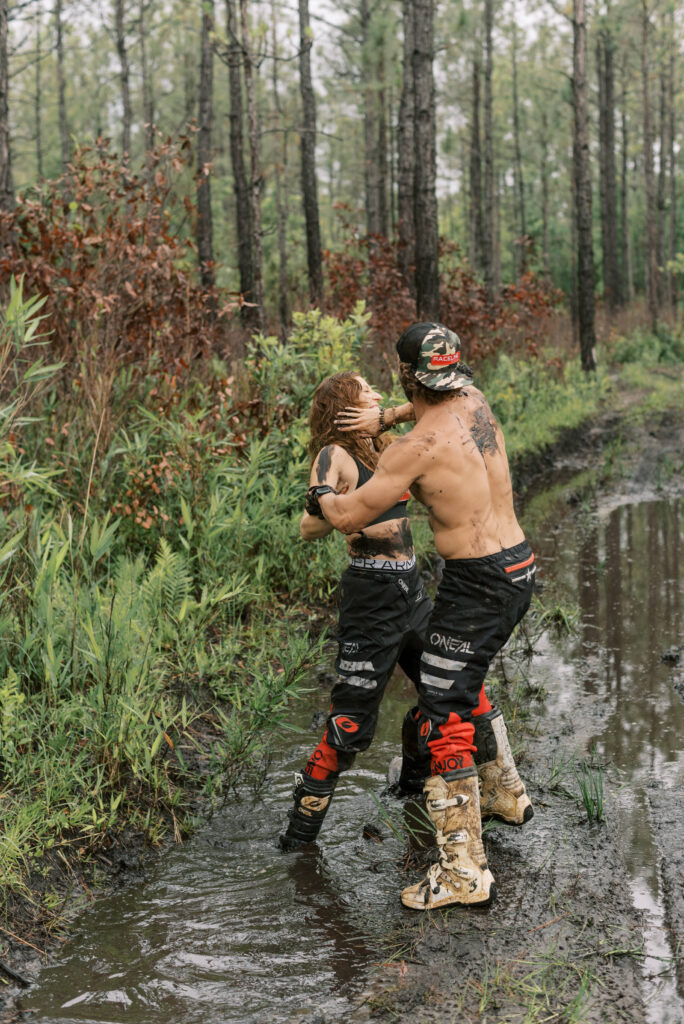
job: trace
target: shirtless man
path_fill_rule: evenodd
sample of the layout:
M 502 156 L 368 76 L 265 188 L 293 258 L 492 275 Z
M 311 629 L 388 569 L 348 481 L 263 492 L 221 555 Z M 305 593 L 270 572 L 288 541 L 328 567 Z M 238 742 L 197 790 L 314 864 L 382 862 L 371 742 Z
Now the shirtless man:
M 481 392 L 472 385 L 472 371 L 460 365 L 460 340 L 442 324 L 418 323 L 407 329 L 397 343 L 402 385 L 415 412 L 416 426 L 381 455 L 372 479 L 351 494 L 336 495 L 327 487 L 311 488 L 327 521 L 343 533 L 356 533 L 409 489 L 427 507 L 437 549 L 446 562 L 427 632 L 421 671 L 416 728 L 423 753 L 430 756 L 432 776 L 425 783 L 426 807 L 436 828 L 440 857 L 422 882 L 403 890 L 403 904 L 419 910 L 455 903 L 486 905 L 496 895 L 482 844 L 475 734 L 477 723 L 480 752 L 484 810 L 517 825 L 529 819 L 533 812 L 512 758 L 501 713 L 489 705 L 482 686 L 490 663 L 530 606 L 535 569 L 534 557 L 514 514 L 511 479 L 502 431 Z

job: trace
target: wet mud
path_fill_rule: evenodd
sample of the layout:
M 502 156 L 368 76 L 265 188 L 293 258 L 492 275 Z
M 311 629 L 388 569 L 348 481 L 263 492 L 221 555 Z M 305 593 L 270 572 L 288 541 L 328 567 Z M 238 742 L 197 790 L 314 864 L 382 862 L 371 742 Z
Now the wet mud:
M 276 846 L 290 801 L 292 774 L 304 764 L 324 720 L 331 674 L 322 671 L 314 692 L 294 709 L 290 726 L 260 787 L 246 788 L 193 837 L 79 915 L 68 941 L 46 961 L 32 951 L 12 962 L 34 984 L 7 989 L 0 1021 L 23 1020 L 54 1024 L 159 1024 L 172 1020 L 213 1024 L 262 1020 L 316 1024 L 335 1021 L 539 1023 L 554 1019 L 591 1024 L 675 1024 L 684 1019 L 684 972 L 679 944 L 684 934 L 683 870 L 684 703 L 677 689 L 681 681 L 681 478 L 669 471 L 681 450 L 681 434 L 668 423 L 634 449 L 623 449 L 621 474 L 610 482 L 579 476 L 574 454 L 563 455 L 555 489 L 527 495 L 522 517 L 534 549 L 550 618 L 543 632 L 530 626 L 492 673 L 498 680 L 517 760 L 535 809 L 534 819 L 518 830 L 497 823 L 484 834 L 487 856 L 499 890 L 496 902 L 485 910 L 454 908 L 422 915 L 400 905 L 400 889 L 418 879 L 429 854 L 406 837 L 416 831 L 416 804 L 397 799 L 385 788 L 385 769 L 398 748 L 404 710 L 413 702 L 412 686 L 398 675 L 390 685 L 373 745 L 342 778 L 317 847 L 286 856 Z M 605 820 L 590 822 L 577 788 L 582 762 L 603 778 Z M 564 616 L 572 620 L 573 632 L 562 632 Z

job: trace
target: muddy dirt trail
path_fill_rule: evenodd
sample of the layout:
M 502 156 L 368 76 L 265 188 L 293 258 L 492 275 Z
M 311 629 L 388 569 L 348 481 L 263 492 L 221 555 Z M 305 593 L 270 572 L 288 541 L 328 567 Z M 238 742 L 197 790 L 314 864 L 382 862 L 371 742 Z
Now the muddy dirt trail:
M 315 1024 L 337 1021 L 448 1022 L 618 1024 L 673 1024 L 684 1020 L 684 975 L 678 942 L 684 934 L 682 786 L 684 782 L 681 608 L 681 423 L 666 422 L 619 450 L 620 472 L 601 484 L 601 430 L 588 439 L 596 449 L 559 460 L 541 491 L 526 496 L 522 520 L 536 551 L 547 622 L 531 621 L 494 672 L 536 816 L 524 828 L 488 827 L 484 841 L 498 890 L 497 901 L 487 910 L 452 909 L 421 915 L 400 906 L 399 890 L 416 879 L 431 853 L 415 847 L 417 806 L 387 793 L 384 772 L 397 747 L 403 713 L 413 700 L 411 687 L 399 676 L 390 684 L 373 747 L 341 781 L 317 848 L 283 855 L 276 842 L 289 806 L 293 771 L 300 768 L 320 734 L 332 676 L 323 671 L 312 678 L 310 694 L 293 709 L 289 732 L 277 737 L 273 760 L 260 787 L 244 788 L 189 843 L 171 849 L 138 878 L 99 899 L 76 920 L 72 937 L 46 967 L 26 957 L 20 967 L 35 982 L 26 991 L 13 990 L 4 1018 L 54 1024 L 156 1024 L 178 1021 L 217 1024 L 263 1020 Z M 577 778 L 603 786 L 603 820 L 589 822 Z

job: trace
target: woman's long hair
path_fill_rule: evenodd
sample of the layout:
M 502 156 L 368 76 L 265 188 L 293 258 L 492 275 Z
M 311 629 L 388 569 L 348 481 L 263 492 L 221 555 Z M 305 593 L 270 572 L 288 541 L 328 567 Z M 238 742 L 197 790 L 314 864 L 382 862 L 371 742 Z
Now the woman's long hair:
M 309 420 L 311 438 L 308 448 L 312 462 L 325 446 L 333 444 L 339 445 L 355 456 L 371 469 L 375 469 L 379 454 L 372 439 L 361 437 L 353 432 L 342 432 L 335 424 L 336 417 L 345 407 L 358 405 L 360 398 L 361 388 L 358 375 L 349 370 L 326 378 L 318 387 L 314 394 Z

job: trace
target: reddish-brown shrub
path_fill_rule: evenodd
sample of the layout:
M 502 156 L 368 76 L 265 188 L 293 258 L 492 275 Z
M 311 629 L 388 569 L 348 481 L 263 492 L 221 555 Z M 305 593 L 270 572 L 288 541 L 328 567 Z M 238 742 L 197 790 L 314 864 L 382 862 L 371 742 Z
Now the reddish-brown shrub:
M 442 240 L 440 246 L 441 320 L 460 335 L 466 358 L 479 362 L 492 356 L 503 346 L 508 352 L 523 351 L 529 355 L 535 355 L 544 339 L 549 317 L 562 298 L 562 293 L 528 270 L 516 284 L 504 286 L 493 303 L 488 301 L 486 290 L 455 244 Z M 415 301 L 398 268 L 397 242 L 374 236 L 362 236 L 347 223 L 348 237 L 339 251 L 324 253 L 328 282 L 328 311 L 339 317 L 347 317 L 358 300 L 364 300 L 372 316 L 371 323 L 378 350 L 385 361 L 394 366 L 394 344 L 404 328 L 416 319 Z
M 217 294 L 201 289 L 195 278 L 196 259 L 192 239 L 171 228 L 176 197 L 174 186 L 185 169 L 191 152 L 188 138 L 173 142 L 168 140 L 157 147 L 147 171 L 140 175 L 129 172 L 109 150 L 107 139 L 79 150 L 62 179 L 45 182 L 19 196 L 15 210 L 0 217 L 0 293 L 6 290 L 10 276 L 25 275 L 25 294 L 44 294 L 53 332 L 51 342 L 56 354 L 71 366 L 85 347 L 99 360 L 105 352 L 106 362 L 145 362 L 154 350 L 165 362 L 181 357 L 189 361 L 201 352 L 218 348 L 225 327 L 220 317 L 235 308 L 232 301 L 220 308 Z M 194 206 L 186 195 L 184 217 L 193 221 Z

